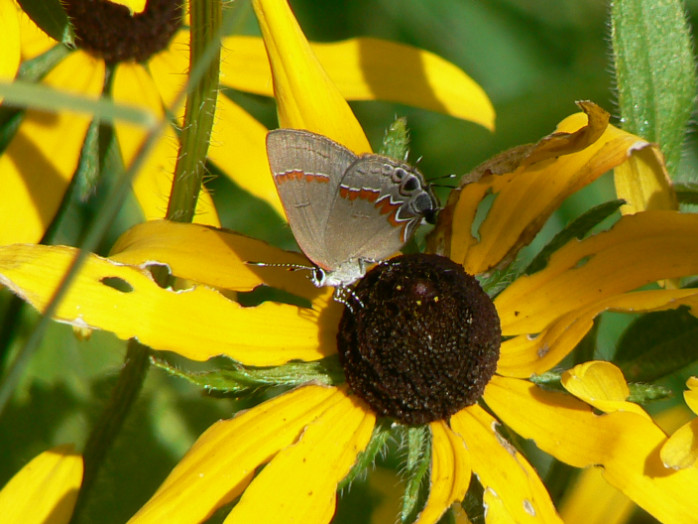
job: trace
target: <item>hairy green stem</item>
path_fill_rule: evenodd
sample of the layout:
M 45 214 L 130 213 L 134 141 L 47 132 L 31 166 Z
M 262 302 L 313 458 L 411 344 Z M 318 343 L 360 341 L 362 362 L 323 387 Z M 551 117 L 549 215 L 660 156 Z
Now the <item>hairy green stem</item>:
M 186 102 L 185 118 L 177 164 L 166 218 L 178 222 L 192 222 L 203 178 L 205 162 L 212 127 L 218 88 L 221 23 L 221 1 L 193 0 L 189 3 L 191 10 L 190 89 Z M 89 438 L 84 452 L 85 474 L 74 519 L 82 507 L 108 452 L 138 396 L 146 376 L 149 365 L 149 348 L 131 340 L 129 344 L 125 362 L 112 395 L 101 417 Z M 155 273 L 154 277 L 160 285 L 165 287 L 171 284 L 168 275 Z

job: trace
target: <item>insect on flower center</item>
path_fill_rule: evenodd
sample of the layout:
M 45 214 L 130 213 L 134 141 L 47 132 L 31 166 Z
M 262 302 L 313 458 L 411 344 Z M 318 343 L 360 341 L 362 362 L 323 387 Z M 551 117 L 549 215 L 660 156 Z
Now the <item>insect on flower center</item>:
M 416 254 L 397 257 L 375 267 L 358 283 L 353 292 L 363 305 L 345 309 L 337 338 L 340 359 L 348 382 L 355 394 L 367 402 L 377 414 L 394 418 L 405 424 L 416 425 L 447 418 L 458 411 L 478 401 L 496 368 L 501 340 L 500 322 L 493 303 L 474 277 L 465 273 L 462 267 L 447 258 L 435 255 Z
M 172 37 L 181 25 L 183 13 L 182 2 L 178 0 L 149 0 L 143 12 L 131 15 L 127 7 L 104 0 L 63 0 L 64 7 L 73 25 L 76 43 L 82 49 L 111 63 L 127 61 L 144 62 L 151 56 L 167 47 Z

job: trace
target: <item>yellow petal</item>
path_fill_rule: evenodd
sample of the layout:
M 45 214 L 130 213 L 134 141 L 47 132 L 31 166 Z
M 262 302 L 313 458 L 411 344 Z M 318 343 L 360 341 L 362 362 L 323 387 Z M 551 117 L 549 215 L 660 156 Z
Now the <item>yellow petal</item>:
M 305 129 L 327 136 L 344 145 L 358 154 L 372 151 L 370 145 L 362 129 L 350 108 L 313 53 L 286 0 L 253 0 L 253 6 L 259 22 L 272 69 L 274 90 L 278 106 L 279 120 L 281 127 Z
M 202 434 L 173 470 L 154 495 L 129 522 L 133 523 L 200 522 L 206 519 L 218 508 L 232 501 L 243 492 L 254 476 L 256 468 L 272 459 L 279 451 L 295 443 L 303 433 L 305 427 L 322 417 L 326 411 L 345 401 L 346 395 L 342 389 L 317 386 L 305 386 L 279 396 L 241 413 L 232 419 L 219 421 Z
M 157 145 L 153 148 L 135 179 L 133 185 L 135 194 L 147 220 L 163 218 L 166 214 L 179 145 L 176 135 L 171 127 L 167 126 Z M 159 118 L 163 118 L 162 102 L 160 92 L 153 82 L 151 75 L 139 64 L 124 63 L 118 66 L 115 72 L 112 91 L 114 101 L 146 108 Z M 146 130 L 130 124 L 116 122 L 115 129 L 125 166 L 130 166 L 140 149 L 146 137 Z M 204 189 L 199 195 L 194 221 L 203 224 L 219 226 L 220 222 L 209 194 Z
M 273 524 L 292 521 L 314 523 L 330 522 L 335 511 L 337 486 L 354 464 L 358 453 L 364 450 L 370 439 L 375 423 L 375 415 L 354 397 L 338 395 L 344 397 L 307 426 L 296 443 L 279 452 L 246 489 L 239 502 L 233 509 L 225 522 L 251 522 Z
M 532 275 L 520 277 L 497 297 L 496 303 L 502 326 L 503 336 L 539 332 L 557 318 L 569 312 L 584 308 L 604 298 L 635 289 L 641 286 L 662 279 L 698 274 L 698 244 L 694 240 L 698 235 L 698 215 L 666 211 L 650 211 L 621 218 L 611 230 L 580 241 L 572 241 L 555 253 L 546 268 Z
M 68 523 L 71 519 L 83 475 L 83 462 L 81 456 L 73 452 L 73 445 L 63 445 L 41 453 L 20 470 L 0 491 L 0 512 L 3 522 L 29 524 L 38 524 L 49 523 L 55 524 Z
M 485 510 L 485 522 L 488 524 L 517 524 L 517 520 L 508 512 L 503 501 L 494 490 L 488 488 L 483 491 L 483 506 Z
M 317 310 L 267 302 L 257 307 L 244 307 L 227 299 L 215 290 L 200 286 L 178 292 L 161 288 L 154 283 L 147 271 L 90 255 L 55 314 L 57 320 L 77 326 L 108 330 L 124 339 L 135 337 L 141 342 L 155 349 L 174 351 L 193 360 L 206 360 L 216 355 L 226 355 L 245 364 L 261 366 L 279 365 L 293 359 L 316 360 L 335 352 L 338 306 Z M 65 246 L 16 245 L 0 247 L 0 281 L 40 311 L 44 310 L 78 251 Z
M 446 212 L 439 220 L 438 228 L 444 227 L 435 243 L 450 251 L 450 257 L 463 264 L 468 272 L 477 274 L 510 260 L 521 247 L 529 243 L 555 209 L 570 195 L 590 183 L 609 170 L 625 162 L 627 158 L 648 144 L 637 137 L 623 132 L 607 124 L 609 115 L 593 104 L 582 106 L 590 113 L 574 115 L 561 123 L 557 131 L 532 146 L 521 146 L 487 162 L 465 177 L 459 190 L 453 192 L 446 206 Z M 474 236 L 472 227 L 478 205 L 488 194 L 494 194 L 495 198 L 486 217 Z
M 246 263 L 251 262 L 307 267 L 311 264 L 304 256 L 267 245 L 263 242 L 232 232 L 195 224 L 184 224 L 161 220 L 148 222 L 135 226 L 120 237 L 112 248 L 111 259 L 129 265 L 142 266 L 155 263 L 166 264 L 175 276 L 211 286 L 239 291 L 249 291 L 263 284 L 285 290 L 312 300 L 320 294 L 320 290 L 311 283 L 308 271 L 291 271 L 284 267 L 260 267 Z
M 180 101 L 179 106 L 175 107 L 175 102 L 186 88 L 189 70 L 190 54 L 190 32 L 182 27 L 173 37 L 167 48 L 149 58 L 147 67 L 152 81 L 156 86 L 163 104 L 168 110 L 178 118 L 180 123 L 184 112 L 184 97 Z
M 623 524 L 627 522 L 635 507 L 631 500 L 621 492 L 606 482 L 600 469 L 592 467 L 583 471 L 568 491 L 560 507 L 560 514 L 566 524 Z
M 475 122 L 491 130 L 494 128 L 494 110 L 483 89 L 459 68 L 440 57 L 425 50 L 403 44 L 372 38 L 353 38 L 339 42 L 310 44 L 310 48 L 346 100 L 385 100 L 445 113 L 456 117 Z M 226 60 L 222 61 L 221 70 L 224 75 L 223 83 L 240 90 L 268 96 L 273 96 L 270 82 L 271 74 L 261 39 L 249 36 L 233 36 L 224 39 L 224 47 L 232 51 Z
M 635 413 L 619 411 L 602 415 L 595 415 L 589 406 L 567 394 L 546 391 L 526 381 L 494 375 L 485 391 L 484 400 L 503 422 L 522 437 L 532 439 L 540 449 L 575 467 L 602 466 L 606 480 L 627 495 L 636 503 L 662 522 L 691 522 L 698 511 L 698 467 L 675 471 L 664 466 L 659 456 L 659 447 L 666 439 L 665 434 L 651 420 Z
M 0 158 L 0 175 L 2 182 L 0 201 L 3 217 L 0 227 L 0 245 L 18 242 L 39 242 L 58 209 L 71 179 L 77 167 L 81 149 L 90 119 L 84 115 L 73 114 L 68 112 L 48 113 L 29 109 L 26 113 L 17 133 Z M 81 52 L 75 52 L 64 59 L 43 79 L 43 83 L 51 87 L 94 97 L 102 91 L 104 77 L 104 64 Z
M 15 78 L 20 62 L 20 34 L 17 8 L 13 1 L 4 0 L 0 2 L 0 27 L 2 27 L 2 33 L 0 37 L 0 71 L 0 82 L 8 82 Z M 0 96 L 0 104 L 2 101 L 2 96 Z
M 433 523 L 437 522 L 450 505 L 463 500 L 470 482 L 471 473 L 469 453 L 462 438 L 448 427 L 444 421 L 436 421 L 429 424 L 432 435 L 432 450 L 429 497 L 416 522 L 420 524 Z
M 140 13 L 144 11 L 147 0 L 108 0 L 112 3 L 125 6 L 130 10 L 132 15 Z
M 619 198 L 625 199 L 627 203 L 621 207 L 621 213 L 630 214 L 647 210 L 669 210 L 678 209 L 677 199 L 661 152 L 656 145 L 639 143 L 639 147 L 625 162 L 614 169 L 614 177 L 616 192 Z
M 450 425 L 454 432 L 462 437 L 470 453 L 473 470 L 485 490 L 491 490 L 496 498 L 500 500 L 514 521 L 521 523 L 526 522 L 560 522 L 546 488 L 536 472 L 523 455 L 519 452 L 497 432 L 498 422 L 481 407 L 475 405 L 464 409 L 451 417 Z
M 216 116 L 212 132 L 212 139 L 209 149 L 209 158 L 234 182 L 243 189 L 270 205 L 281 217 L 285 216 L 269 167 L 265 143 L 267 129 L 244 110 L 221 93 L 216 103 Z
M 698 312 L 698 291 L 693 289 L 667 290 L 638 291 L 610 297 L 596 302 L 586 307 L 571 311 L 562 315 L 553 321 L 536 337 L 527 334 L 514 337 L 504 341 L 500 349 L 500 358 L 497 365 L 497 372 L 502 375 L 524 378 L 547 371 L 557 364 L 578 344 L 593 325 L 593 319 L 599 314 L 605 311 L 613 311 L 639 313 L 677 308 L 686 304 Z
M 674 432 L 662 447 L 660 452 L 662 461 L 667 467 L 678 469 L 687 468 L 695 465 L 698 458 L 698 418 L 695 418 Z
M 684 399 L 686 403 L 691 410 L 698 415 L 698 377 L 690 377 L 686 383 L 688 390 L 684 392 Z
M 564 388 L 578 398 L 604 412 L 621 411 L 630 411 L 649 418 L 646 412 L 637 404 L 625 401 L 630 393 L 626 382 L 620 369 L 609 362 L 599 361 L 592 361 L 578 365 L 563 373 L 561 382 Z

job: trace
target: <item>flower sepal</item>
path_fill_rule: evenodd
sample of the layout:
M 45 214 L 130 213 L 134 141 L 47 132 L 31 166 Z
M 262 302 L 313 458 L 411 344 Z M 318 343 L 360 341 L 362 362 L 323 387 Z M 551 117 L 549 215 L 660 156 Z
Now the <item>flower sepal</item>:
M 277 386 L 293 387 L 310 383 L 331 386 L 342 384 L 345 380 L 336 355 L 316 361 L 310 362 L 292 362 L 284 365 L 272 367 L 259 367 L 245 366 L 225 357 L 217 357 L 208 362 L 215 364 L 215 369 L 208 371 L 191 371 L 171 364 L 165 360 L 155 357 L 151 357 L 151 363 L 171 375 L 185 380 L 211 393 L 223 396 L 228 395 L 236 396 L 266 388 Z
M 70 47 L 74 46 L 74 34 L 68 17 L 64 9 L 60 0 L 17 0 L 22 9 L 32 20 L 37 26 L 54 39 Z

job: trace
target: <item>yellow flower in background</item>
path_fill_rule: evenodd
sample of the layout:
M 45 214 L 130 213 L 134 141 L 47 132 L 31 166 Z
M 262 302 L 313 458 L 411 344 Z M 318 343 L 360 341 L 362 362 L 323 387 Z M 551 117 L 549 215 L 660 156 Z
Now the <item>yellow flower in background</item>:
M 462 500 L 474 472 L 482 485 L 489 518 L 553 521 L 559 520 L 542 481 L 529 463 L 498 431 L 499 420 L 558 459 L 578 467 L 602 465 L 606 479 L 660 520 L 681 520 L 695 514 L 698 476 L 692 469 L 674 471 L 649 458 L 666 436 L 640 408 L 626 401 L 623 379 L 596 362 L 570 371 L 562 383 L 574 396 L 545 390 L 528 379 L 557 365 L 589 331 L 594 317 L 604 311 L 649 311 L 696 304 L 696 290 L 633 290 L 659 280 L 698 273 L 698 248 L 691 240 L 698 231 L 698 217 L 669 211 L 650 211 L 621 218 L 611 230 L 563 245 L 539 271 L 518 278 L 494 299 L 503 337 L 497 369 L 481 397 L 488 410 L 478 403 L 465 407 L 446 420 L 429 422 L 432 444 L 429 497 L 418 519 L 434 523 L 452 503 Z M 112 331 L 122 338 L 136 337 L 149 346 L 201 361 L 223 354 L 246 366 L 275 366 L 293 361 L 315 361 L 335 354 L 341 305 L 331 300 L 331 290 L 314 288 L 302 274 L 245 264 L 250 261 L 308 265 L 304 257 L 275 249 L 255 240 L 206 226 L 151 222 L 132 229 L 121 238 L 109 259 L 91 256 L 55 315 L 59 321 Z M 334 512 L 337 486 L 368 444 L 377 421 L 374 411 L 343 385 L 329 385 L 325 383 L 306 384 L 265 402 L 229 420 L 218 421 L 201 436 L 133 521 L 159 522 L 175 518 L 187 522 L 201 522 L 219 508 L 241 497 L 227 519 L 281 521 L 293 516 L 308 522 L 329 522 Z M 431 247 L 477 275 L 505 264 L 529 241 L 564 198 L 651 145 L 608 124 L 608 114 L 587 103 L 584 111 L 563 121 L 556 132 L 534 145 L 510 151 L 477 169 L 449 199 L 431 241 Z M 324 133 L 360 153 L 370 147 L 343 98 L 316 60 L 284 3 L 271 1 L 254 3 L 269 53 L 282 124 Z M 13 246 L 0 248 L 0 280 L 40 310 L 44 308 L 76 252 L 69 247 Z M 249 291 L 263 285 L 284 289 L 308 301 L 310 308 L 269 301 L 255 307 L 242 307 L 213 288 Z M 174 275 L 197 284 L 179 293 L 156 286 L 143 266 L 154 261 L 167 264 Z M 474 236 L 472 225 L 478 206 L 488 194 L 496 197 Z M 651 249 L 657 257 L 643 257 Z
M 688 468 L 698 469 L 698 416 L 687 422 L 675 431 L 666 443 L 662 446 L 660 454 L 663 462 L 666 467 L 678 470 Z M 698 377 L 690 377 L 686 383 L 687 391 L 684 391 L 684 399 L 687 405 L 694 414 L 698 415 Z
M 72 446 L 60 446 L 42 453 L 27 464 L 0 491 L 0 514 L 5 522 L 19 522 L 27 524 L 39 523 L 68 524 L 72 516 L 83 474 L 82 458 L 74 452 Z
M 172 105 L 184 86 L 189 68 L 189 29 L 181 23 L 185 13 L 182 5 L 165 0 L 142 2 L 85 2 L 74 0 L 63 3 L 74 24 L 78 49 L 70 52 L 41 31 L 24 13 L 20 12 L 23 63 L 59 47 L 63 52 L 41 82 L 49 87 L 94 98 L 106 92 L 116 103 L 141 106 L 161 118 L 165 107 L 177 114 L 182 110 Z M 482 89 L 453 65 L 423 50 L 378 40 L 359 38 L 336 44 L 320 44 L 327 68 L 339 81 L 347 98 L 394 100 L 466 118 L 492 128 L 494 113 Z M 39 241 L 54 216 L 79 163 L 90 118 L 66 112 L 48 113 L 28 108 L 16 134 L 0 159 L 0 175 L 4 190 L 0 196 L 0 205 L 9 218 L 0 229 L 0 244 Z M 263 139 L 268 129 L 225 96 L 219 96 L 209 158 L 239 185 L 264 200 L 281 214 L 281 207 L 270 177 L 248 175 L 268 171 Z M 261 38 L 224 37 L 221 67 L 222 84 L 270 96 L 271 79 Z M 175 129 L 168 128 L 134 182 L 134 192 L 146 219 L 164 217 L 177 150 Z M 132 162 L 146 134 L 141 128 L 118 122 L 114 127 L 125 166 Z M 220 225 L 209 195 L 203 192 L 200 199 L 195 221 L 206 224 Z M 390 81 L 411 64 L 420 64 L 421 74 L 410 87 Z M 108 65 L 114 69 L 107 83 L 104 76 Z M 357 60 L 365 54 L 376 57 L 374 61 Z M 386 74 L 385 80 L 377 79 L 376 70 Z M 11 43 L 11 31 L 3 36 Z
M 0 53 L 0 82 L 10 82 L 15 76 L 19 67 L 20 59 L 20 43 L 19 24 L 16 9 L 12 0 L 4 0 L 0 2 L 0 26 L 3 27 L 2 46 Z M 0 104 L 2 101 L 2 96 L 0 96 Z

